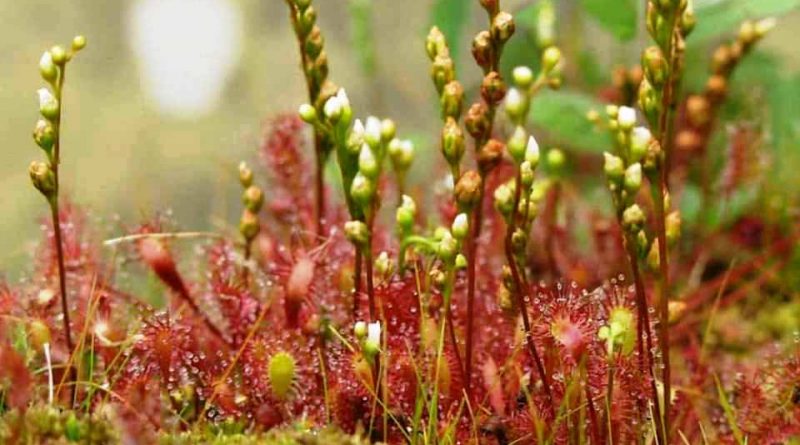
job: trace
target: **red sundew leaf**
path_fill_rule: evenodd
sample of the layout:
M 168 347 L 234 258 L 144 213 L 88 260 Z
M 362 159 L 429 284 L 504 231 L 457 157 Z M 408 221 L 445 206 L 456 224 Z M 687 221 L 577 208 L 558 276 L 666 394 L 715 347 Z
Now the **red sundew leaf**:
M 7 391 L 6 400 L 9 406 L 13 408 L 24 408 L 28 403 L 30 399 L 33 383 L 33 379 L 29 371 L 25 365 L 24 359 L 8 345 L 4 345 L 0 347 L 0 375 L 0 386 L 5 387 Z

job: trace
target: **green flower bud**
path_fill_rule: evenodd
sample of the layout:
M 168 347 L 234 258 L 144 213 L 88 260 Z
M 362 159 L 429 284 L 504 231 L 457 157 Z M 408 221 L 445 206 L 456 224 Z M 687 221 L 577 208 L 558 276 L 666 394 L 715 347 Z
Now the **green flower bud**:
M 437 255 L 445 264 L 452 264 L 458 251 L 458 242 L 449 231 L 445 231 L 444 235 L 437 245 L 436 250 Z
M 78 35 L 73 38 L 71 45 L 73 52 L 77 52 L 85 48 L 87 44 L 87 40 L 85 36 L 81 35 Z
M 510 137 L 507 142 L 507 148 L 510 154 L 517 164 L 521 163 L 524 160 L 527 147 L 528 138 L 528 134 L 524 128 L 518 125 Z
M 449 165 L 454 166 L 459 164 L 465 150 L 465 144 L 463 132 L 455 119 L 448 117 L 442 130 L 441 143 L 443 154 Z
M 563 151 L 557 148 L 551 148 L 547 153 L 547 166 L 550 172 L 557 175 L 561 173 L 565 166 L 566 162 L 566 157 Z
M 696 26 L 696 17 L 694 11 L 693 4 L 693 0 L 688 0 L 686 8 L 682 14 L 680 23 L 681 29 L 681 34 L 685 37 L 689 35 Z
M 468 217 L 466 213 L 459 213 L 455 218 L 452 224 L 451 229 L 452 235 L 458 240 L 462 240 L 466 238 L 469 232 L 469 224 Z
M 511 214 L 514 206 L 514 192 L 511 186 L 507 184 L 502 184 L 495 189 L 494 195 L 495 207 L 502 215 L 507 216 Z
M 377 150 L 382 140 L 382 124 L 381 120 L 373 116 L 369 116 L 366 121 L 364 133 L 364 140 L 370 147 Z
M 368 144 L 363 144 L 360 151 L 358 160 L 359 172 L 366 177 L 374 181 L 378 177 L 380 170 L 377 160 Z
M 647 219 L 642 209 L 637 204 L 633 204 L 624 210 L 622 220 L 623 226 L 631 233 L 637 233 Z
M 443 118 L 451 117 L 457 120 L 461 114 L 462 110 L 464 95 L 463 87 L 461 85 L 458 81 L 451 81 L 445 86 L 442 94 L 440 100 L 441 113 Z
M 398 172 L 404 172 L 409 169 L 414 158 L 414 144 L 409 140 L 402 140 L 394 138 L 388 145 L 388 152 L 394 169 Z
M 608 105 L 605 107 L 605 111 L 610 120 L 616 120 L 619 112 L 619 107 L 615 105 Z
M 396 221 L 401 230 L 402 233 L 410 233 L 413 226 L 416 214 L 416 205 L 413 200 L 413 199 L 406 195 L 403 195 L 402 199 L 402 203 L 398 208 L 396 212 Z
M 68 60 L 68 56 L 66 51 L 61 45 L 57 45 L 52 47 L 49 51 L 51 55 L 53 63 L 60 66 L 64 65 Z
M 552 46 L 555 42 L 555 9 L 551 1 L 540 1 L 538 4 L 539 10 L 536 22 L 536 34 L 537 42 L 540 48 L 546 48 Z
M 308 104 L 302 104 L 298 110 L 298 114 L 304 122 L 314 125 L 318 121 L 316 109 L 312 106 Z
M 618 182 L 622 180 L 624 176 L 625 172 L 624 162 L 621 158 L 611 154 L 607 152 L 604 152 L 604 170 L 605 174 L 609 181 Z
M 490 31 L 493 38 L 496 41 L 501 45 L 508 41 L 515 31 L 515 23 L 512 15 L 505 11 L 501 11 L 496 14 L 493 19 L 491 24 Z
M 240 219 L 239 228 L 240 233 L 248 242 L 253 241 L 260 231 L 260 224 L 257 215 L 248 209 L 245 209 Z
M 239 165 L 238 169 L 239 175 L 239 179 L 242 187 L 246 188 L 250 187 L 253 183 L 253 178 L 254 176 L 252 171 L 246 163 L 243 160 Z
M 625 190 L 632 194 L 637 193 L 641 186 L 642 180 L 642 169 L 641 164 L 637 162 L 629 166 L 625 171 L 624 180 L 624 184 Z
M 38 146 L 44 150 L 49 156 L 55 142 L 56 136 L 54 128 L 51 123 L 43 119 L 39 119 L 37 122 L 33 132 L 33 137 Z
M 657 89 L 661 89 L 667 80 L 668 74 L 668 64 L 660 48 L 656 46 L 650 46 L 642 52 L 642 66 L 644 69 L 644 73 L 649 82 Z
M 673 211 L 666 216 L 665 223 L 665 228 L 667 243 L 669 245 L 673 244 L 677 241 L 680 236 L 681 230 L 681 216 L 679 211 Z
M 527 234 L 522 229 L 517 227 L 511 237 L 511 242 L 514 252 L 518 253 L 522 253 L 527 245 L 528 239 Z
M 386 143 L 390 142 L 395 137 L 396 133 L 396 125 L 394 121 L 388 118 L 381 121 L 381 128 L 380 132 L 381 142 Z
M 520 172 L 522 185 L 527 189 L 531 186 L 534 180 L 534 171 L 529 161 L 525 161 L 520 164 Z
M 464 255 L 459 253 L 456 257 L 455 262 L 455 267 L 457 270 L 461 270 L 466 268 L 468 264 L 468 262 L 465 256 Z
M 38 161 L 33 161 L 29 167 L 29 172 L 31 180 L 35 188 L 38 190 L 49 200 L 55 197 L 56 189 L 56 185 L 54 173 L 48 164 Z
M 652 139 L 652 133 L 645 127 L 635 127 L 631 133 L 630 158 L 631 162 L 638 162 L 642 160 Z
M 309 7 L 304 11 L 299 11 L 297 15 L 297 20 L 295 21 L 296 27 L 295 29 L 297 34 L 300 39 L 306 39 L 316 23 L 317 15 L 315 10 L 313 7 Z
M 356 220 L 345 222 L 344 229 L 345 235 L 348 240 L 355 245 L 360 246 L 366 245 L 369 239 L 369 230 L 367 226 L 364 222 Z
M 445 37 L 437 26 L 433 26 L 428 35 L 426 41 L 426 51 L 431 61 L 434 61 L 439 54 L 448 52 Z
M 543 52 L 541 57 L 542 71 L 547 75 L 549 75 L 560 70 L 560 65 L 562 61 L 562 56 L 561 52 L 558 48 L 554 46 L 550 46 Z
M 638 96 L 638 100 L 639 106 L 647 118 L 651 125 L 657 122 L 661 107 L 661 103 L 658 92 L 653 87 L 647 79 L 643 79 L 639 87 Z
M 539 145 L 535 138 L 531 135 L 528 139 L 525 152 L 525 161 L 529 163 L 532 170 L 537 168 L 540 157 L 540 152 Z
M 250 185 L 244 192 L 242 196 L 242 201 L 245 207 L 249 210 L 254 213 L 258 213 L 263 205 L 264 199 L 264 195 L 262 190 L 258 187 L 254 185 Z
M 354 325 L 354 335 L 359 342 L 363 341 L 367 335 L 367 324 L 363 321 L 357 321 Z
M 375 186 L 371 180 L 360 171 L 355 176 L 351 185 L 350 193 L 353 200 L 363 208 L 368 207 L 371 203 L 375 193 Z
M 434 60 L 431 69 L 431 76 L 437 91 L 441 95 L 445 86 L 451 81 L 455 80 L 455 67 L 452 58 L 450 58 L 449 54 L 438 54 Z
M 527 90 L 532 84 L 534 79 L 534 75 L 532 70 L 525 66 L 519 66 L 514 69 L 512 73 L 512 77 L 515 83 L 520 89 Z
M 530 101 L 527 95 L 523 94 L 518 88 L 511 88 L 506 95 L 505 100 L 505 109 L 507 114 L 512 122 L 519 124 L 523 122 L 527 113 L 529 107 Z
M 392 273 L 393 266 L 392 261 L 389 257 L 387 251 L 382 251 L 378 256 L 375 261 L 375 267 L 376 271 L 380 276 L 387 277 Z
M 58 74 L 58 69 L 53 61 L 51 53 L 49 51 L 45 51 L 42 56 L 39 63 L 40 73 L 43 79 L 48 82 L 52 84 L 56 81 Z
M 304 52 L 312 61 L 317 59 L 324 47 L 324 38 L 319 27 L 314 25 L 306 38 L 303 46 Z
M 302 11 L 309 7 L 309 4 L 310 6 L 312 0 L 292 0 L 292 1 L 297 8 Z
M 754 26 L 754 31 L 756 39 L 761 39 L 776 26 L 777 22 L 774 17 L 770 17 L 757 21 Z
M 60 107 L 58 101 L 48 88 L 42 88 L 38 90 L 39 100 L 39 110 L 42 116 L 51 122 L 56 120 L 59 116 L 60 112 Z
M 371 362 L 380 351 L 381 341 L 381 327 L 380 322 L 376 321 L 368 324 L 367 329 L 367 337 L 363 340 L 362 347 L 363 352 L 367 359 Z

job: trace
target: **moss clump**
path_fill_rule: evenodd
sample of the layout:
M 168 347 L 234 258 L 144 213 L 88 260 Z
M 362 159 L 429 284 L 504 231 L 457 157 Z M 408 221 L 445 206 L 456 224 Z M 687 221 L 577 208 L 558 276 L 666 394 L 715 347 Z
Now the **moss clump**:
M 88 416 L 76 411 L 63 411 L 49 405 L 35 405 L 24 411 L 14 410 L 4 413 L 0 419 L 0 443 L 41 444 L 65 444 L 72 443 L 100 445 L 121 443 L 112 425 L 108 420 L 97 414 Z
M 296 427 L 282 430 L 258 434 L 240 434 L 222 435 L 209 430 L 188 432 L 177 434 L 162 435 L 159 440 L 159 445 L 193 445 L 197 444 L 218 445 L 359 445 L 369 443 L 356 436 L 348 435 L 335 428 L 328 428 L 320 430 L 309 430 L 304 428 Z

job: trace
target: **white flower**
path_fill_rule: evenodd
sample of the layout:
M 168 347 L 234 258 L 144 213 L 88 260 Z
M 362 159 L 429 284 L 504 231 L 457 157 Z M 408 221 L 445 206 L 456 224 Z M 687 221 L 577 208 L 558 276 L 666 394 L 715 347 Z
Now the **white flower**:
M 55 97 L 52 93 L 48 88 L 42 88 L 37 91 L 39 99 L 40 107 L 41 109 L 54 104 L 57 104 L 57 101 Z
M 525 111 L 525 99 L 519 89 L 515 88 L 512 88 L 507 91 L 505 102 L 506 113 L 514 120 L 521 118 Z
M 623 129 L 632 129 L 636 122 L 636 112 L 633 108 L 625 106 L 619 107 L 618 116 L 618 120 L 619 126 Z
M 365 131 L 364 125 L 360 119 L 356 119 L 353 126 L 351 133 L 354 136 L 362 139 Z
M 365 348 L 369 351 L 373 351 L 377 352 L 380 348 L 381 342 L 381 326 L 379 321 L 376 321 L 369 324 L 367 328 L 367 337 L 365 341 Z
M 350 106 L 350 102 L 348 97 L 344 88 L 340 88 L 337 93 L 336 96 L 340 102 L 340 104 L 344 107 L 348 107 Z
M 382 128 L 382 123 L 377 117 L 369 116 L 366 121 L 364 136 L 365 141 L 372 147 L 376 147 L 380 144 L 381 140 Z
M 49 82 L 53 82 L 57 76 L 57 70 L 55 65 L 53 61 L 52 55 L 49 51 L 45 51 L 41 57 L 39 64 L 40 72 L 43 78 Z
M 632 143 L 635 145 L 645 146 L 651 141 L 652 135 L 649 129 L 642 126 L 638 126 L 633 129 L 632 136 Z
M 531 168 L 535 168 L 537 166 L 540 156 L 540 150 L 539 145 L 535 138 L 531 135 L 528 140 L 526 147 L 525 156 L 525 160 L 529 162 L 531 166 Z

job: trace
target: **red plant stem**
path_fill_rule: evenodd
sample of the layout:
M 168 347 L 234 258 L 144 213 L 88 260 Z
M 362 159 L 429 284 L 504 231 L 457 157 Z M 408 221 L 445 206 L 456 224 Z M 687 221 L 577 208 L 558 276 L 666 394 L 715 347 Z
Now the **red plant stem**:
M 356 246 L 355 249 L 354 281 L 352 315 L 354 320 L 358 319 L 360 296 L 362 288 L 362 253 L 360 248 Z
M 637 329 L 638 333 L 637 338 L 640 364 L 642 367 L 642 372 L 647 373 L 650 377 L 652 394 L 654 403 L 656 430 L 656 436 L 658 439 L 658 444 L 665 444 L 663 436 L 661 410 L 657 387 L 656 386 L 652 340 L 652 335 L 649 318 L 648 307 L 644 284 L 639 268 L 634 242 L 626 235 L 624 241 L 628 254 L 628 259 L 635 285 L 636 299 L 636 304 L 638 312 L 637 323 Z
M 585 383 L 584 386 L 587 403 L 587 408 L 589 415 L 590 432 L 592 440 L 591 443 L 600 445 L 602 443 L 600 437 L 601 437 L 600 432 L 597 413 L 595 407 L 588 380 L 588 371 L 585 356 L 582 362 L 582 374 L 584 374 Z
M 505 250 L 506 258 L 510 268 L 514 285 L 513 291 L 516 296 L 518 305 L 521 313 L 525 335 L 525 342 L 534 361 L 549 403 L 550 414 L 555 418 L 555 406 L 550 383 L 544 367 L 533 340 L 531 325 L 526 306 L 527 293 L 527 289 L 524 289 L 514 254 L 512 242 L 512 236 L 516 227 L 516 218 L 521 196 L 521 174 L 518 168 L 515 183 L 515 196 L 513 209 L 509 218 L 505 242 Z
M 561 187 L 560 182 L 556 181 L 553 186 L 548 195 L 548 204 L 546 224 L 546 233 L 545 237 L 547 258 L 550 271 L 553 277 L 560 277 L 557 263 L 555 257 L 555 249 L 557 210 L 559 200 L 561 193 Z
M 483 205 L 485 189 L 485 175 L 481 174 L 481 183 L 477 208 L 476 207 L 472 222 L 470 238 L 468 242 L 468 261 L 467 280 L 468 284 L 467 293 L 467 315 L 466 338 L 466 346 L 465 387 L 468 397 L 472 398 L 471 384 L 474 331 L 474 316 L 475 294 L 477 283 L 476 270 L 478 258 L 477 251 L 483 220 Z
M 66 285 L 66 274 L 64 262 L 64 256 L 58 196 L 59 194 L 60 136 L 61 118 L 63 111 L 62 95 L 65 76 L 66 63 L 60 66 L 60 73 L 55 89 L 55 93 L 59 106 L 59 112 L 53 124 L 57 136 L 54 143 L 51 167 L 53 172 L 55 187 L 54 195 L 49 200 L 55 240 L 59 278 L 59 283 L 65 339 L 68 355 L 73 354 L 74 344 L 72 339 L 68 300 Z M 77 368 L 70 366 L 70 378 L 73 382 L 77 382 Z M 77 393 L 77 385 L 71 385 L 71 404 L 75 402 Z
M 364 260 L 366 264 L 367 288 L 369 307 L 370 321 L 375 321 L 377 316 L 374 292 L 373 266 L 372 251 L 372 247 L 374 222 L 374 218 L 376 211 L 376 206 L 372 203 L 372 208 L 367 217 L 368 234 L 369 233 L 364 256 Z
M 315 130 L 314 141 L 315 146 L 316 166 L 315 188 L 316 198 L 316 233 L 320 238 L 325 236 L 324 230 L 325 208 L 324 177 L 325 157 L 322 146 L 322 141 L 319 133 Z

